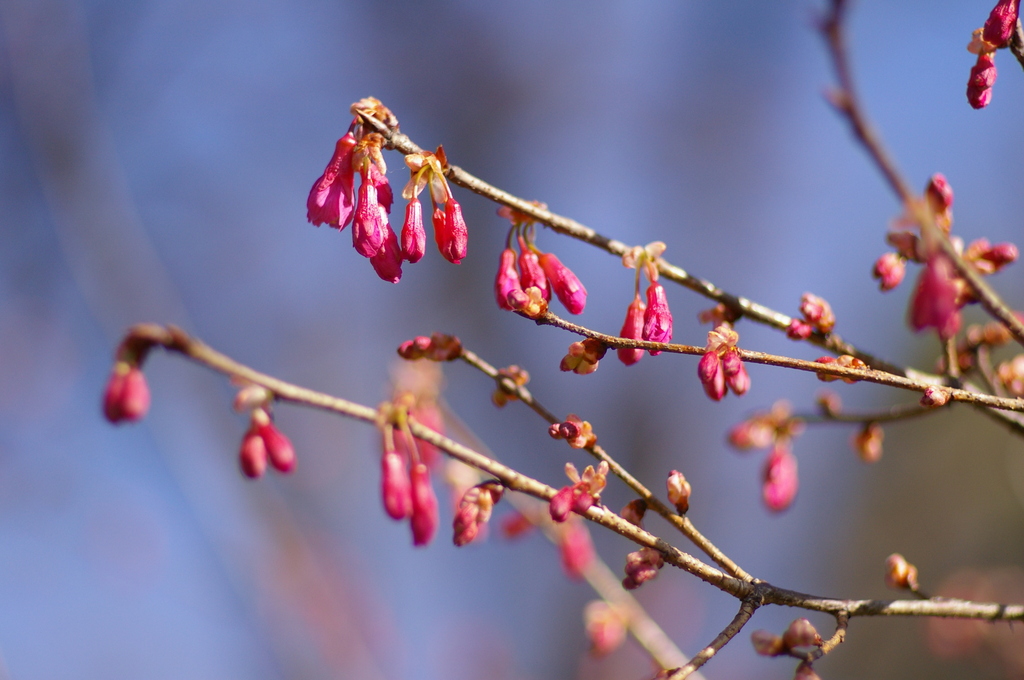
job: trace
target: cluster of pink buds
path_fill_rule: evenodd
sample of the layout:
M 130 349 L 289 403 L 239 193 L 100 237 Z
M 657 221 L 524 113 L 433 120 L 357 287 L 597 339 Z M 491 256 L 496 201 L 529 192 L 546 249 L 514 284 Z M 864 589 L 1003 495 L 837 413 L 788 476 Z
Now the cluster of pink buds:
M 664 564 L 664 558 L 660 552 L 652 548 L 646 547 L 627 555 L 624 571 L 626 575 L 622 582 L 622 586 L 627 590 L 632 590 L 638 588 L 644 583 L 655 578 Z
M 828 302 L 822 298 L 810 293 L 806 293 L 802 296 L 800 308 L 804 318 L 800 319 L 793 318 L 786 332 L 788 337 L 795 340 L 803 340 L 808 338 L 816 331 L 822 334 L 829 334 L 835 325 L 835 316 Z
M 367 124 L 365 120 L 376 119 L 393 128 L 398 125 L 394 115 L 377 99 L 367 98 L 354 103 L 351 110 L 355 117 L 348 131 L 336 144 L 335 151 L 324 172 L 314 183 L 307 200 L 307 220 L 317 226 L 325 224 L 340 230 L 352 223 L 353 244 L 358 253 L 368 258 L 380 279 L 396 283 L 402 278 L 402 261 L 414 263 L 421 259 L 425 250 L 425 234 L 418 194 L 429 184 L 434 207 L 433 218 L 436 239 L 442 255 L 457 265 L 466 255 L 467 231 L 460 207 L 453 197 L 444 174 L 448 164 L 440 147 L 435 155 L 428 152 L 406 156 L 406 162 L 412 172 L 412 177 L 402 194 L 408 203 L 400 242 L 389 222 L 393 194 L 386 176 L 387 169 L 382 153 L 385 138 Z M 358 193 L 354 187 L 357 172 L 361 181 Z
M 234 402 L 234 409 L 241 413 L 249 412 L 250 426 L 243 436 L 239 452 L 239 463 L 242 473 L 247 477 L 255 479 L 261 477 L 265 473 L 268 462 L 277 472 L 288 473 L 294 470 L 296 462 L 295 451 L 289 439 L 276 427 L 271 418 L 269 409 L 274 396 L 270 391 L 260 385 L 248 384 L 241 387 L 237 393 Z
M 548 434 L 554 439 L 565 439 L 572 448 L 580 449 L 595 446 L 598 437 L 593 432 L 591 424 L 587 421 L 582 420 L 574 414 L 569 414 L 564 422 L 549 425 Z
M 149 351 L 152 347 L 151 343 L 129 336 L 120 344 L 115 353 L 115 361 L 103 395 L 103 412 L 108 421 L 115 424 L 126 422 L 135 422 L 143 418 L 148 411 L 151 399 L 147 382 L 141 368 Z
M 983 28 L 976 29 L 967 48 L 969 52 L 977 55 L 977 61 L 971 70 L 967 88 L 967 97 L 971 106 L 976 109 L 984 108 L 991 102 L 992 90 L 997 75 L 994 60 L 994 51 L 1008 46 L 1016 29 L 1019 14 L 1020 0 L 1000 0 L 991 12 Z
M 789 404 L 784 401 L 777 401 L 769 412 L 761 412 L 732 428 L 729 437 L 730 443 L 741 450 L 772 447 L 764 464 L 762 478 L 762 497 L 765 504 L 772 511 L 779 512 L 789 507 L 796 496 L 799 484 L 796 459 L 791 450 L 791 441 L 803 432 L 804 424 L 802 420 L 791 415 Z
M 410 360 L 425 359 L 436 362 L 453 361 L 462 355 L 462 346 L 458 337 L 434 332 L 430 337 L 424 336 L 418 336 L 401 344 L 398 349 L 398 353 L 403 359 Z
M 561 488 L 552 498 L 549 503 L 549 514 L 554 522 L 564 522 L 569 518 L 571 511 L 582 515 L 591 507 L 599 504 L 601 491 L 605 488 L 609 467 L 607 463 L 602 461 L 596 469 L 592 466 L 587 466 L 581 476 L 572 463 L 566 463 L 565 470 L 566 475 L 574 483 Z
M 912 592 L 917 592 L 919 588 L 918 579 L 918 569 L 914 565 L 909 563 L 900 553 L 894 553 L 887 558 L 885 565 L 885 582 L 888 587 L 897 590 L 908 590 Z
M 530 216 L 503 205 L 497 213 L 512 222 L 506 242 L 506 247 L 501 253 L 494 287 L 496 301 L 499 307 L 506 310 L 517 311 L 531 318 L 537 318 L 546 312 L 553 293 L 570 314 L 580 314 L 585 310 L 587 291 L 577 276 L 552 253 L 539 251 L 535 243 L 535 224 Z M 540 203 L 535 203 L 540 207 L 547 207 Z M 518 252 L 512 247 L 518 245 Z
M 673 318 L 668 305 L 665 289 L 658 281 L 658 260 L 667 248 L 663 242 L 653 242 L 645 246 L 635 246 L 623 256 L 622 261 L 625 267 L 634 269 L 634 296 L 627 309 L 626 317 L 620 334 L 622 338 L 662 343 L 670 343 L 673 333 Z M 644 349 L 619 348 L 617 352 L 619 358 L 626 366 L 635 364 L 642 358 Z M 640 292 L 641 270 L 650 282 L 645 293 L 646 303 L 641 299 Z M 660 350 L 648 350 L 652 356 L 660 354 Z
M 493 507 L 502 497 L 505 488 L 497 481 L 488 481 L 469 488 L 462 496 L 457 507 L 453 524 L 454 528 L 454 536 L 453 541 L 456 546 L 462 546 L 475 540 L 489 521 Z
M 398 521 L 409 519 L 415 546 L 427 545 L 432 539 L 438 526 L 438 503 L 430 478 L 430 471 L 420 452 L 416 441 L 409 432 L 407 424 L 408 413 L 403 407 L 388 408 L 391 404 L 383 404 L 380 410 L 384 417 L 383 436 L 383 452 L 381 461 L 382 477 L 382 497 L 385 510 L 390 517 Z M 401 447 L 397 446 L 396 425 L 403 442 Z
M 793 621 L 782 636 L 763 630 L 754 631 L 750 637 L 754 648 L 757 653 L 764 656 L 773 656 L 788 655 L 792 652 L 801 648 L 822 646 L 823 641 L 811 622 L 804 617 Z
M 608 348 L 599 340 L 592 338 L 588 338 L 582 341 L 574 342 L 569 346 L 568 353 L 562 360 L 560 364 L 560 370 L 564 372 L 571 371 L 580 375 L 587 375 L 597 370 L 599 361 L 605 356 Z
M 624 642 L 626 634 L 626 618 L 615 607 L 603 600 L 596 600 L 589 603 L 584 609 L 583 615 L 586 633 L 591 645 L 590 650 L 591 654 L 597 657 L 605 656 L 616 649 Z
M 739 338 L 739 334 L 725 323 L 708 332 L 708 342 L 703 355 L 698 365 L 698 375 L 706 394 L 714 401 L 720 401 L 730 388 L 738 397 L 745 394 L 750 388 L 750 379 L 743 364 L 736 344 Z

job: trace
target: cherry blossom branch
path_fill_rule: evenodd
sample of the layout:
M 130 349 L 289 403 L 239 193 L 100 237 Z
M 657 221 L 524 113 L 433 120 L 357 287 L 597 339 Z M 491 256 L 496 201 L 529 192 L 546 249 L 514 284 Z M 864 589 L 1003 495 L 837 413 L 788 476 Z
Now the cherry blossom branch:
M 694 671 L 711 659 L 715 654 L 738 634 L 753 615 L 759 606 L 755 598 L 747 598 L 742 601 L 739 611 L 730 623 L 715 638 L 709 645 L 693 656 L 690 662 L 669 674 L 666 680 L 681 680 L 693 676 Z
M 688 518 L 674 512 L 637 479 L 617 462 L 599 445 L 595 444 L 584 448 L 600 461 L 608 463 L 610 471 L 619 478 L 646 502 L 647 506 L 659 514 L 684 535 L 725 571 L 739 579 L 750 581 L 754 579 L 698 531 Z M 538 402 L 528 389 L 505 376 L 501 375 L 497 369 L 472 352 L 463 348 L 460 359 L 495 380 L 500 389 L 515 396 L 550 424 L 556 424 L 561 421 Z
M 920 224 L 923 233 L 931 233 L 944 254 L 953 264 L 958 274 L 968 283 L 974 296 L 986 311 L 1005 325 L 1018 343 L 1024 346 L 1024 324 L 969 263 L 958 253 L 949 239 L 934 223 L 934 219 L 911 189 L 871 125 L 855 91 L 847 52 L 844 29 L 847 4 L 846 0 L 832 0 L 831 7 L 821 26 L 836 73 L 839 88 L 828 97 L 834 107 L 847 119 L 857 139 L 865 149 L 894 192 L 904 205 L 905 210 Z M 1019 36 L 1019 27 L 1015 34 Z

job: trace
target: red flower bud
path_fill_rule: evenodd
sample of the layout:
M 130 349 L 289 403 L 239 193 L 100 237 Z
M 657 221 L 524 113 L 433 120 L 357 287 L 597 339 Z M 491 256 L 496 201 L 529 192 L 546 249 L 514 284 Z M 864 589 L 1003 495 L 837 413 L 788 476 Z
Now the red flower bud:
M 441 254 L 449 261 L 458 265 L 467 255 L 468 232 L 459 203 L 453 198 L 449 197 L 445 205 L 444 218 L 441 224 L 443 229 L 438 230 L 437 210 L 434 218 L 435 238 Z
M 954 336 L 960 327 L 961 320 L 958 301 L 959 293 L 954 266 L 943 253 L 935 253 L 929 259 L 919 278 L 913 297 L 910 312 L 911 325 L 919 331 L 927 327 L 935 327 L 941 339 L 945 340 Z
M 352 167 L 352 152 L 357 142 L 351 132 L 338 140 L 334 153 L 324 172 L 311 188 L 307 201 L 307 220 L 316 226 L 327 224 L 335 228 L 343 229 L 353 217 L 353 198 L 354 174 Z
M 722 370 L 725 376 L 725 381 L 728 386 L 737 396 L 741 396 L 749 390 L 750 384 L 750 378 L 743 364 L 738 352 L 733 348 L 726 352 L 722 360 Z
M 664 287 L 653 281 L 646 290 L 646 308 L 644 314 L 644 323 L 641 334 L 643 340 L 662 343 L 667 343 L 671 341 L 673 333 L 673 319 L 668 304 Z M 651 350 L 649 354 L 654 355 L 661 354 L 658 350 Z
M 646 306 L 637 293 L 629 306 L 624 323 L 620 332 L 620 337 L 631 339 L 641 339 L 644 322 L 644 314 Z M 639 349 L 618 348 L 617 352 L 618 357 L 622 363 L 628 366 L 637 363 L 643 356 L 645 350 Z
M 556 295 L 566 310 L 572 314 L 581 314 L 586 306 L 587 291 L 578 278 L 569 268 L 562 264 L 558 258 L 552 253 L 544 253 L 539 256 L 539 263 Z
M 411 483 L 405 460 L 401 455 L 394 451 L 386 451 L 381 459 L 382 475 L 382 496 L 385 509 L 387 513 L 392 519 L 401 520 L 412 515 L 412 496 Z
M 902 282 L 905 274 L 905 263 L 902 257 L 893 252 L 888 252 L 880 256 L 876 262 L 873 269 L 873 277 L 880 280 L 880 290 L 885 291 L 892 290 Z
M 999 0 L 987 19 L 983 29 L 982 38 L 993 46 L 1001 47 L 1007 44 L 1016 28 L 1019 12 L 1020 0 Z
M 296 457 L 294 449 L 290 441 L 270 420 L 257 426 L 257 430 L 264 443 L 267 455 L 272 466 L 281 473 L 288 473 L 294 470 L 296 462 Z
M 798 488 L 797 461 L 795 457 L 787 447 L 777 444 L 770 453 L 766 461 L 763 474 L 763 499 L 767 507 L 774 512 L 779 512 L 788 508 L 795 498 Z
M 364 179 L 359 188 L 353 224 L 353 245 L 358 252 L 365 257 L 369 258 L 376 254 L 383 245 L 386 235 L 376 189 L 370 181 Z
M 992 95 L 992 87 L 996 79 L 997 73 L 993 53 L 989 52 L 983 52 L 978 55 L 976 64 L 971 68 L 967 90 L 967 97 L 971 106 L 976 109 L 984 108 L 990 103 Z
M 401 236 L 402 257 L 411 263 L 416 263 L 422 258 L 425 252 L 425 241 L 426 237 L 423 220 L 422 206 L 418 198 L 414 197 L 407 205 Z
M 260 435 L 256 427 L 251 427 L 243 437 L 239 454 L 239 464 L 244 475 L 250 478 L 260 478 L 266 470 L 268 454 L 264 440 Z
M 415 546 L 422 546 L 428 544 L 432 539 L 438 526 L 438 509 L 436 496 L 432 487 L 428 468 L 425 464 L 421 463 L 413 466 L 410 471 L 412 509 L 411 526 Z
M 383 280 L 396 283 L 401 279 L 403 254 L 395 234 L 390 225 L 385 222 L 383 226 L 384 236 L 384 241 L 377 253 L 370 257 L 370 262 L 378 276 Z
M 574 501 L 574 486 L 565 486 L 558 491 L 549 503 L 549 513 L 553 521 L 561 523 L 567 520 L 572 510 Z
M 539 257 L 535 251 L 531 250 L 523 237 L 519 235 L 518 240 L 520 251 L 518 263 L 522 290 L 526 291 L 532 287 L 537 287 L 544 301 L 550 301 L 551 293 L 547 278 L 539 262 Z
M 509 294 L 514 290 L 522 290 L 519 276 L 516 266 L 516 253 L 510 248 L 506 248 L 501 253 L 494 287 L 496 300 L 500 308 L 511 311 L 512 307 L 508 301 Z
M 104 415 L 112 423 L 119 423 L 123 421 L 136 422 L 146 415 L 150 404 L 150 392 L 144 375 L 138 366 L 124 361 L 117 361 L 113 368 L 104 393 L 103 404 Z
M 708 351 L 702 357 L 698 365 L 698 376 L 707 395 L 714 401 L 719 401 L 725 396 L 726 390 L 725 377 L 720 356 L 714 351 Z

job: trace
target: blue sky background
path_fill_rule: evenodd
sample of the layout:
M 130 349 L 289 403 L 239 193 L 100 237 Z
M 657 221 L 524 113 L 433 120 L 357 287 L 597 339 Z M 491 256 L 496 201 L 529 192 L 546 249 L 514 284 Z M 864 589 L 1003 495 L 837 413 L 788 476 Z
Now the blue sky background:
M 554 371 L 571 338 L 496 309 L 490 287 L 507 226 L 481 198 L 458 192 L 470 229 L 469 258 L 454 268 L 432 251 L 395 286 L 378 280 L 344 234 L 305 223 L 305 196 L 348 124 L 350 102 L 372 94 L 391 106 L 406 133 L 425 148 L 443 143 L 452 162 L 499 186 L 628 243 L 665 240 L 669 260 L 732 291 L 791 314 L 809 290 L 832 302 L 842 336 L 890 360 L 931 368 L 935 338 L 910 334 L 903 321 L 910 284 L 883 297 L 868 274 L 899 206 L 822 96 L 832 80 L 814 24 L 818 3 L 578 2 L 574 3 L 5 0 L 0 5 L 0 513 L 0 666 L 10 678 L 490 678 L 644 677 L 649 666 L 631 644 L 603 662 L 587 660 L 580 611 L 592 595 L 562 575 L 554 550 L 539 537 L 454 549 L 445 530 L 423 551 L 379 510 L 376 433 L 364 426 L 282 405 L 276 419 L 300 452 L 297 473 L 250 483 L 237 473 L 235 455 L 246 422 L 231 411 L 227 381 L 178 358 L 155 354 L 146 366 L 154 405 L 144 424 L 114 429 L 99 416 L 99 398 L 119 334 L 135 321 L 173 322 L 256 369 L 369 405 L 384 399 L 395 346 L 415 335 L 449 331 L 497 366 L 516 362 L 531 371 L 533 392 L 556 413 L 578 413 L 592 422 L 606 448 L 654 488 L 675 467 L 694 482 L 693 521 L 750 572 L 781 585 L 837 596 L 884 597 L 881 562 L 897 549 L 918 563 L 932 588 L 957 568 L 1024 563 L 1021 444 L 972 411 L 889 429 L 884 461 L 867 468 L 848 450 L 849 429 L 811 431 L 796 445 L 803 487 L 791 512 L 771 517 L 759 503 L 760 454 L 736 455 L 722 441 L 729 426 L 782 396 L 807 409 L 820 383 L 806 375 L 753 366 L 751 393 L 713 405 L 700 392 L 693 358 L 649 357 L 630 370 L 608 359 L 592 377 Z M 984 22 L 988 3 L 862 2 L 851 13 L 850 41 L 857 78 L 870 113 L 914 187 L 941 170 L 956 190 L 955 230 L 968 238 L 1021 241 L 1024 79 L 1004 52 L 992 106 L 978 113 L 964 101 L 970 31 Z M 558 487 L 565 461 L 588 462 L 546 435 L 543 423 L 514 405 L 496 414 L 485 378 L 452 365 L 446 393 L 450 405 L 505 461 Z M 856 622 L 847 643 L 819 665 L 824 677 L 998 677 L 998 667 L 939 662 L 926 653 L 917 622 Z M 734 614 L 732 601 L 693 579 L 667 570 L 638 596 L 689 655 L 704 646 Z M 583 324 L 615 332 L 631 296 L 631 274 L 603 252 L 546 231 L 538 239 L 578 273 L 591 293 Z M 707 678 L 790 678 L 792 663 L 757 658 L 741 638 L 708 667 Z M 695 318 L 708 302 L 670 286 L 677 341 L 702 344 L 707 330 Z M 811 359 L 820 352 L 744 322 L 741 346 Z M 912 400 L 878 387 L 838 386 L 850 409 Z M 598 535 L 602 556 L 618 571 L 629 548 L 619 537 Z M 1020 307 L 1021 274 L 1012 268 L 994 281 Z M 752 626 L 782 630 L 794 612 L 760 611 Z M 396 188 L 406 180 L 400 155 L 386 156 Z M 618 508 L 629 496 L 613 482 L 605 502 Z

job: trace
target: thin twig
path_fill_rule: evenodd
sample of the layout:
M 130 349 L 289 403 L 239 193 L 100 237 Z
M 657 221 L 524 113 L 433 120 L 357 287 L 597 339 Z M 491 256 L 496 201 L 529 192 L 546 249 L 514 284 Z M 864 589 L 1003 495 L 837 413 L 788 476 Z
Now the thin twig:
M 739 633 L 755 612 L 759 605 L 754 599 L 749 598 L 742 601 L 739 611 L 730 623 L 715 638 L 710 644 L 692 657 L 690 662 L 669 674 L 666 680 L 682 680 L 688 677 L 692 677 L 692 673 L 708 661 L 723 647 Z
M 856 423 L 889 422 L 905 420 L 928 414 L 937 413 L 936 409 L 915 404 L 894 405 L 888 409 L 873 412 L 853 413 L 842 412 L 834 413 L 794 414 L 793 418 L 798 418 L 806 423 Z

